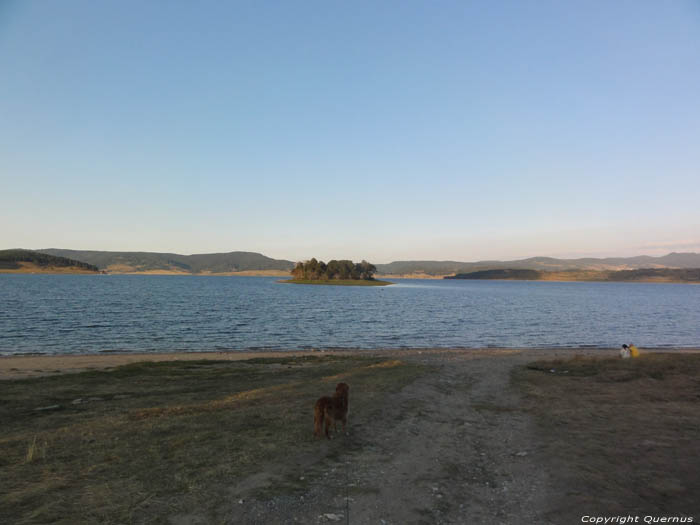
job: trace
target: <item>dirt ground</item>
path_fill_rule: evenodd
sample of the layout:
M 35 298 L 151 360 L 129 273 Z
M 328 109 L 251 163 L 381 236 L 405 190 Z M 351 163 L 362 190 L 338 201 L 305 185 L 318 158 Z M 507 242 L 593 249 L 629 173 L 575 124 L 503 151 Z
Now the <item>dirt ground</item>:
M 119 366 L 143 362 L 197 361 L 201 360 L 224 361 L 239 361 L 257 358 L 277 358 L 293 356 L 315 355 L 320 353 L 309 351 L 285 352 L 189 352 L 167 353 L 113 353 L 69 355 L 24 355 L 0 356 L 0 380 L 13 379 L 20 379 L 97 370 L 109 370 Z
M 321 523 L 326 522 L 395 524 L 418 523 L 543 523 L 556 492 L 536 452 L 536 432 L 532 418 L 522 411 L 520 394 L 509 385 L 512 366 L 526 363 L 540 355 L 552 356 L 552 352 L 489 351 L 429 351 L 391 352 L 392 356 L 435 367 L 435 372 L 423 376 L 371 412 L 361 414 L 351 413 L 349 433 L 330 442 L 320 442 L 318 454 L 308 457 L 294 457 L 288 464 L 270 466 L 266 474 L 243 480 L 231 487 L 231 500 L 224 503 L 226 523 Z M 285 494 L 265 497 L 266 490 L 295 477 L 302 482 L 310 478 L 302 494 L 292 497 Z M 172 524 L 206 523 L 205 516 L 195 513 L 173 517 Z
M 584 515 L 605 516 L 616 510 L 652 517 L 700 517 L 700 502 L 694 499 L 699 487 L 697 478 L 686 478 L 687 486 L 673 488 L 684 491 L 683 508 L 669 508 L 663 484 L 673 466 L 664 466 L 664 459 L 678 455 L 671 451 L 657 458 L 657 486 L 619 492 L 597 479 L 589 483 L 588 472 L 578 470 L 582 462 L 600 470 L 598 475 L 606 478 L 606 465 L 588 461 L 586 448 L 576 441 L 590 439 L 584 430 L 579 436 L 550 434 L 551 430 L 539 422 L 532 403 L 511 377 L 514 370 L 538 359 L 570 358 L 575 354 L 617 358 L 617 351 L 526 350 L 438 351 L 392 352 L 391 356 L 433 367 L 434 372 L 423 376 L 370 412 L 352 415 L 349 433 L 330 443 L 319 443 L 319 453 L 272 466 L 262 474 L 231 486 L 231 501 L 222 504 L 226 523 L 319 523 L 396 524 L 419 523 L 490 524 L 551 524 L 580 523 Z M 185 516 L 173 516 L 172 524 L 206 523 L 205 517 L 194 512 Z M 636 475 L 636 465 L 613 465 L 620 475 L 614 481 L 625 484 L 625 477 Z M 685 456 L 687 468 L 696 471 L 700 463 L 697 446 Z M 690 440 L 699 428 L 697 415 L 678 442 Z M 603 447 L 616 448 L 619 434 L 603 438 Z M 289 491 L 296 477 L 304 486 L 300 492 Z M 631 497 L 633 502 L 647 498 L 649 503 L 624 507 Z M 286 486 L 280 493 L 270 488 Z M 583 497 L 581 490 L 592 490 Z M 698 390 L 695 384 L 696 408 Z
M 244 524 L 311 523 L 393 524 L 427 523 L 484 524 L 552 524 L 581 523 L 581 518 L 617 511 L 639 512 L 639 523 L 644 515 L 700 518 L 700 502 L 690 495 L 699 493 L 697 470 L 700 465 L 700 455 L 694 441 L 700 430 L 700 380 L 675 369 L 663 373 L 684 377 L 683 392 L 663 394 L 663 375 L 617 376 L 596 384 L 588 372 L 572 378 L 549 368 L 529 370 L 525 366 L 539 360 L 562 359 L 565 364 L 574 356 L 616 357 L 617 350 L 488 350 L 426 350 L 361 352 L 389 363 L 403 362 L 415 368 L 399 388 L 382 392 L 364 375 L 337 375 L 351 383 L 348 432 L 335 434 L 333 440 L 313 440 L 307 416 L 274 425 L 274 433 L 290 434 L 290 448 L 257 457 L 255 467 L 244 474 L 219 478 L 210 496 L 185 497 L 188 505 L 164 505 L 158 509 L 139 503 L 126 522 L 189 525 L 216 523 Z M 658 454 L 641 470 L 634 467 L 634 458 L 613 455 L 592 460 L 592 455 L 619 445 L 621 434 L 604 430 L 616 426 L 615 413 L 595 410 L 598 388 L 620 388 L 619 381 L 638 382 L 656 397 L 638 405 L 634 420 L 624 423 L 624 432 L 638 432 L 649 425 L 656 432 L 677 421 L 663 436 L 643 439 L 645 449 L 655 448 Z M 633 483 L 645 483 L 616 497 L 615 485 L 630 477 Z M 56 369 L 31 362 L 19 376 Z M 583 386 L 587 397 L 568 403 L 567 392 Z M 644 416 L 648 403 L 656 403 L 651 417 L 662 427 L 654 429 L 652 421 Z M 16 374 L 21 370 L 0 359 L 0 367 Z M 637 507 L 617 506 L 621 497 Z M 605 476 L 608 461 L 617 474 Z M 118 364 L 118 356 L 110 356 L 109 367 Z M 635 401 L 631 396 L 623 407 L 630 409 Z M 150 423 L 153 433 L 166 432 Z M 264 447 L 266 433 L 256 444 Z M 81 369 L 74 363 L 63 370 Z M 221 451 L 230 455 L 234 448 Z

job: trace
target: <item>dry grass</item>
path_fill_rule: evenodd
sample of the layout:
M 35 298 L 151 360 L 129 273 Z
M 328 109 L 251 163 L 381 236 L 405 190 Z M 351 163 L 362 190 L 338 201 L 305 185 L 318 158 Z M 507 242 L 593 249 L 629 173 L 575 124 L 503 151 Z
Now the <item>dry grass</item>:
M 131 364 L 109 372 L 103 371 L 2 382 L 3 394 L 0 403 L 0 446 L 4 452 L 0 457 L 0 515 L 5 523 L 105 523 L 166 522 L 167 517 L 193 507 L 214 508 L 231 495 L 226 491 L 238 481 L 275 461 L 293 460 L 294 455 L 312 452 L 319 446 L 312 438 L 313 404 L 318 397 L 334 390 L 334 378 L 342 375 L 350 383 L 353 410 L 360 410 L 384 393 L 399 389 L 423 372 L 419 366 L 392 362 L 392 366 L 374 366 L 381 360 L 359 356 L 328 356 L 234 361 L 198 361 Z M 39 411 L 35 408 L 59 405 L 59 409 Z
M 35 263 L 23 261 L 21 261 L 17 263 L 19 267 L 15 269 L 4 268 L 0 268 L 0 273 L 23 274 L 85 274 L 94 275 L 98 273 L 98 272 L 75 266 L 41 266 Z
M 539 438 L 535 446 L 542 461 L 548 464 L 556 485 L 562 487 L 556 514 L 577 521 L 583 514 L 618 515 L 646 513 L 656 515 L 697 516 L 700 511 L 700 439 L 700 354 L 645 354 L 641 358 L 625 360 L 585 358 L 537 362 L 514 372 L 513 379 L 527 395 L 526 402 L 538 422 Z
M 34 437 L 28 447 L 25 460 L 28 464 L 37 459 L 46 457 L 46 443 L 44 440 L 43 444 L 37 444 L 37 436 Z

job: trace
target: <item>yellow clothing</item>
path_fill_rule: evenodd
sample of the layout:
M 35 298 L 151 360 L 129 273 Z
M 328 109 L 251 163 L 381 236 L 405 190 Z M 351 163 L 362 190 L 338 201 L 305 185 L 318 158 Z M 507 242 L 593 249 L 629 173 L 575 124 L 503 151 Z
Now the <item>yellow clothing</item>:
M 636 358 L 639 357 L 640 354 L 638 348 L 634 345 L 630 345 L 629 347 L 630 355 L 632 358 Z

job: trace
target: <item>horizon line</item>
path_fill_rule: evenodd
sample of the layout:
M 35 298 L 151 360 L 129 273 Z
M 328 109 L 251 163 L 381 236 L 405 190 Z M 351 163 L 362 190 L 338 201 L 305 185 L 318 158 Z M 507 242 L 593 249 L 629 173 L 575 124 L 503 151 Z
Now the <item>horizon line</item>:
M 399 262 L 429 262 L 452 263 L 470 263 L 495 262 L 514 262 L 532 259 L 542 258 L 563 260 L 602 259 L 631 259 L 645 257 L 657 259 L 673 255 L 700 255 L 700 252 L 682 252 L 672 251 L 661 255 L 652 255 L 642 254 L 627 256 L 612 255 L 608 256 L 558 257 L 546 255 L 538 255 L 504 259 L 498 259 L 494 258 L 470 260 L 440 259 L 397 259 L 384 263 L 372 263 L 376 264 L 389 264 Z M 81 252 L 130 253 L 142 253 L 169 254 L 185 256 L 210 255 L 221 255 L 235 253 L 247 253 L 259 255 L 272 259 L 292 262 L 307 261 L 312 258 L 323 259 L 315 256 L 303 259 L 285 258 L 274 258 L 259 252 L 247 250 L 238 250 L 188 253 L 180 253 L 173 251 L 118 250 L 81 249 L 67 248 L 40 248 L 36 249 L 26 248 L 6 248 L 5 250 L 27 250 L 40 252 L 50 250 L 61 250 Z M 364 256 L 362 260 L 370 260 Z

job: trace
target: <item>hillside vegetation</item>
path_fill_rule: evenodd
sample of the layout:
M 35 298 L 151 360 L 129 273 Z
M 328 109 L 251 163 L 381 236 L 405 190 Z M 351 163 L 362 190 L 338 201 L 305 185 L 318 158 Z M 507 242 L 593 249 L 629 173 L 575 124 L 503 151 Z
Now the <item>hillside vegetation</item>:
M 503 269 L 487 270 L 458 274 L 454 276 L 446 276 L 445 279 L 486 280 L 533 280 L 556 281 L 587 281 L 610 282 L 679 282 L 700 283 L 700 269 L 644 268 L 644 269 L 609 271 L 583 270 L 553 271 L 545 271 L 518 269 Z
M 700 268 L 700 253 L 671 253 L 664 256 L 656 257 L 648 256 L 601 258 L 562 259 L 547 257 L 536 257 L 511 261 L 488 260 L 473 262 L 443 261 L 397 261 L 386 264 L 377 264 L 377 275 L 392 275 L 425 274 L 431 276 L 442 276 L 488 270 L 529 270 L 552 271 L 587 270 L 627 270 L 661 268 L 683 268 L 687 269 Z
M 632 257 L 561 259 L 546 257 L 536 257 L 511 261 L 488 260 L 473 262 L 445 261 L 399 261 L 376 265 L 376 276 L 443 278 L 450 275 L 499 270 L 527 270 L 552 273 L 545 274 L 547 279 L 571 280 L 574 276 L 572 272 L 585 272 L 572 280 L 611 280 L 608 272 L 662 269 L 682 269 L 691 270 L 700 268 L 700 253 L 672 253 L 659 257 L 644 256 Z M 38 252 L 85 263 L 111 273 L 143 273 L 208 274 L 235 274 L 244 275 L 248 272 L 258 274 L 284 275 L 294 269 L 294 263 L 289 260 L 272 259 L 259 253 L 239 251 L 223 253 L 184 255 L 172 253 L 92 251 L 57 249 L 43 249 Z M 683 282 L 693 281 L 692 275 L 679 273 L 676 277 L 671 274 L 648 274 L 641 277 L 636 274 L 618 274 L 613 276 L 612 280 L 679 280 Z M 553 272 L 568 272 L 565 279 Z M 507 278 L 518 278 L 514 274 Z M 536 277 L 523 277 L 531 280 Z
M 97 267 L 87 263 L 64 257 L 50 255 L 30 250 L 18 249 L 0 250 L 0 271 L 20 272 L 24 271 L 31 272 L 52 271 L 96 272 L 99 271 Z
M 138 252 L 81 251 L 75 250 L 53 249 L 44 249 L 42 253 L 72 258 L 96 265 L 99 269 L 117 273 L 144 272 L 165 272 L 189 274 L 230 273 L 249 271 L 270 271 L 289 272 L 294 266 L 291 261 L 273 259 L 258 253 L 237 251 L 226 253 L 185 255 L 170 253 Z

